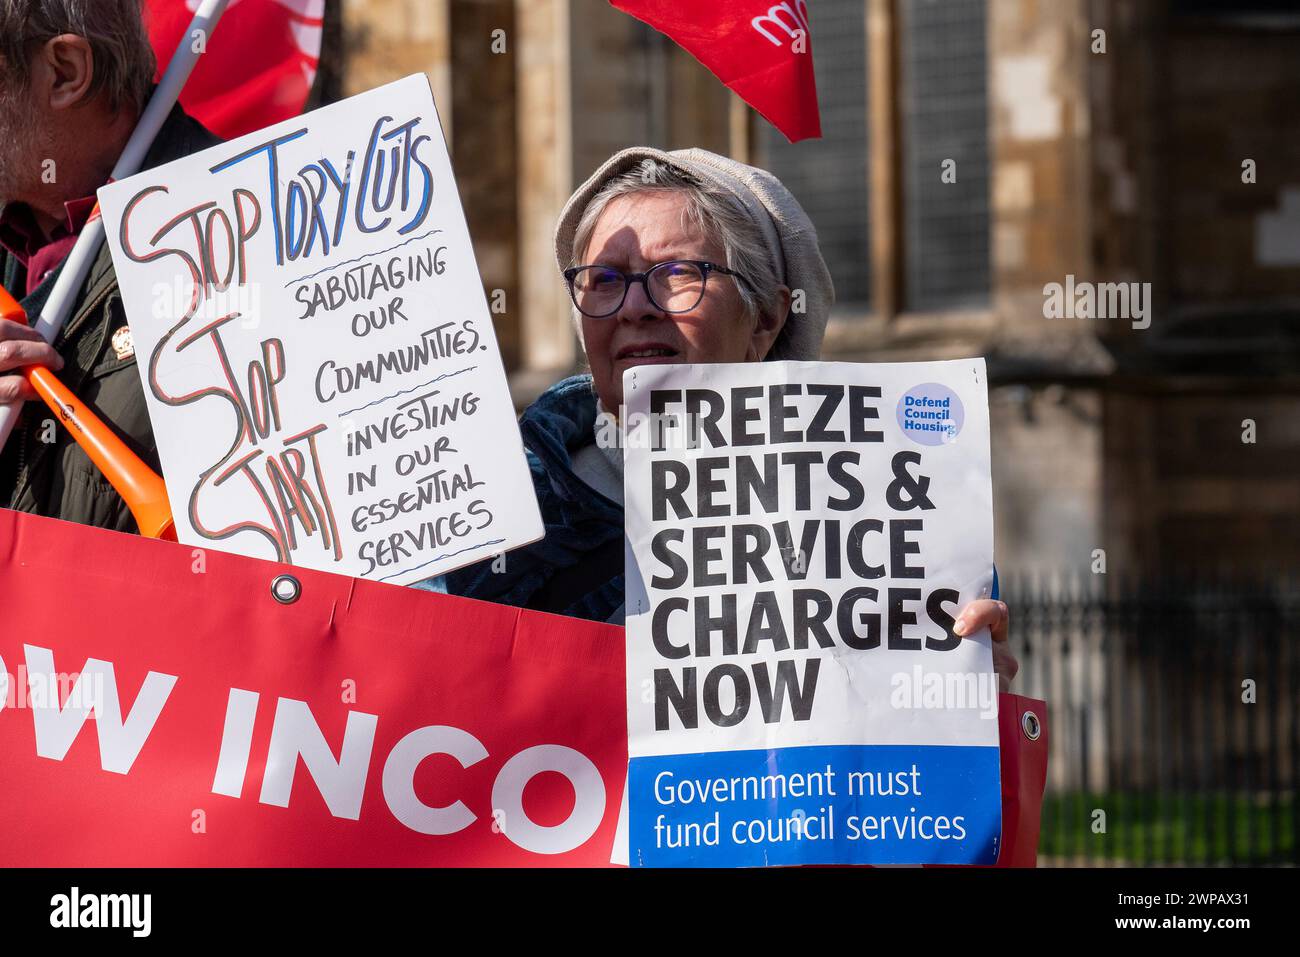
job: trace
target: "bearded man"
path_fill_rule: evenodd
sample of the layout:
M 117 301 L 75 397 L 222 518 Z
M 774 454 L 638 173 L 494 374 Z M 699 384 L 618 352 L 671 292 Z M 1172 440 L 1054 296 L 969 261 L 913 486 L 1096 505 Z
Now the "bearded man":
M 140 0 L 0 0 L 0 282 L 35 321 L 67 257 L 95 207 L 95 192 L 108 181 L 151 93 L 156 64 L 142 20 Z M 79 447 L 38 401 L 19 369 L 34 364 L 47 365 L 149 465 L 160 468 L 109 249 L 105 243 L 77 295 L 60 337 L 50 346 L 36 332 L 18 323 L 0 321 L 0 402 L 24 402 L 23 415 L 0 456 L 0 506 L 122 531 L 137 531 L 128 507 Z M 143 165 L 147 169 L 214 145 L 220 140 L 177 107 L 168 117 Z

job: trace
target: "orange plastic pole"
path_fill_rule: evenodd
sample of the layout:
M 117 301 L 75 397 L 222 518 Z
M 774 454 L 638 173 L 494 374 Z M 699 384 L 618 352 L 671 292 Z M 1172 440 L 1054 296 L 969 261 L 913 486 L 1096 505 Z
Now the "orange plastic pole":
M 127 503 L 143 536 L 176 541 L 174 523 L 165 485 L 161 477 L 128 448 L 108 426 L 88 408 L 45 366 L 31 366 L 22 371 L 39 395 L 67 428 L 72 436 Z M 0 319 L 28 324 L 25 309 L 5 290 L 0 286 Z

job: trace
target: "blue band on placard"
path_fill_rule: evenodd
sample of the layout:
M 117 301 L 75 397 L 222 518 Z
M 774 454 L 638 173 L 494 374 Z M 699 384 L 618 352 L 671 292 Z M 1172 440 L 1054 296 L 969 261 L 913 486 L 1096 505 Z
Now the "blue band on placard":
M 633 758 L 629 763 L 630 861 L 633 866 L 726 867 L 839 863 L 876 864 L 904 863 L 995 864 L 1001 827 L 999 748 L 987 746 L 876 745 L 872 746 L 812 746 Z

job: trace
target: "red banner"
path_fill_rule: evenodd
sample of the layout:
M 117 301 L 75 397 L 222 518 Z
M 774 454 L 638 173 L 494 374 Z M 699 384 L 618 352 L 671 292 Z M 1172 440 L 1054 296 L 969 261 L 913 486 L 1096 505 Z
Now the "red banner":
M 8 837 L 0 843 L 0 866 L 605 866 L 610 863 L 627 763 L 623 629 L 297 568 L 0 510 L 0 677 L 0 764 L 5 770 L 0 812 Z M 1000 703 L 1004 835 L 1000 865 L 1033 866 L 1046 767 L 1046 711 L 1041 702 L 1004 694 Z
M 0 843 L 0 864 L 11 866 L 289 865 L 608 866 L 626 770 L 623 629 L 147 540 L 0 509 L 0 591 L 4 597 L 0 652 L 9 679 L 0 714 L 0 761 L 5 769 L 0 811 L 8 837 Z M 298 600 L 283 605 L 271 594 L 272 580 L 285 573 L 301 584 Z
M 609 0 L 613 6 L 654 27 L 684 48 L 792 141 L 821 136 L 820 120 L 813 63 L 808 0 L 729 0 L 725 3 L 711 2 L 685 3 L 680 0 Z
M 230 139 L 301 114 L 314 82 L 321 52 L 325 0 L 232 0 L 180 98 L 185 110 L 222 138 Z M 146 20 L 160 72 L 165 69 L 192 20 L 199 0 L 146 0 Z

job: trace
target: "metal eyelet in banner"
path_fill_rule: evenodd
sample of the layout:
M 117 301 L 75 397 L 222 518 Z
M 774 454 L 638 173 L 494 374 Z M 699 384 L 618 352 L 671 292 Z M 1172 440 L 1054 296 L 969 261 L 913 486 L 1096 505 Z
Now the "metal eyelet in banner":
M 277 602 L 287 605 L 296 602 L 301 595 L 302 587 L 298 579 L 290 575 L 280 575 L 271 582 L 271 595 Z

